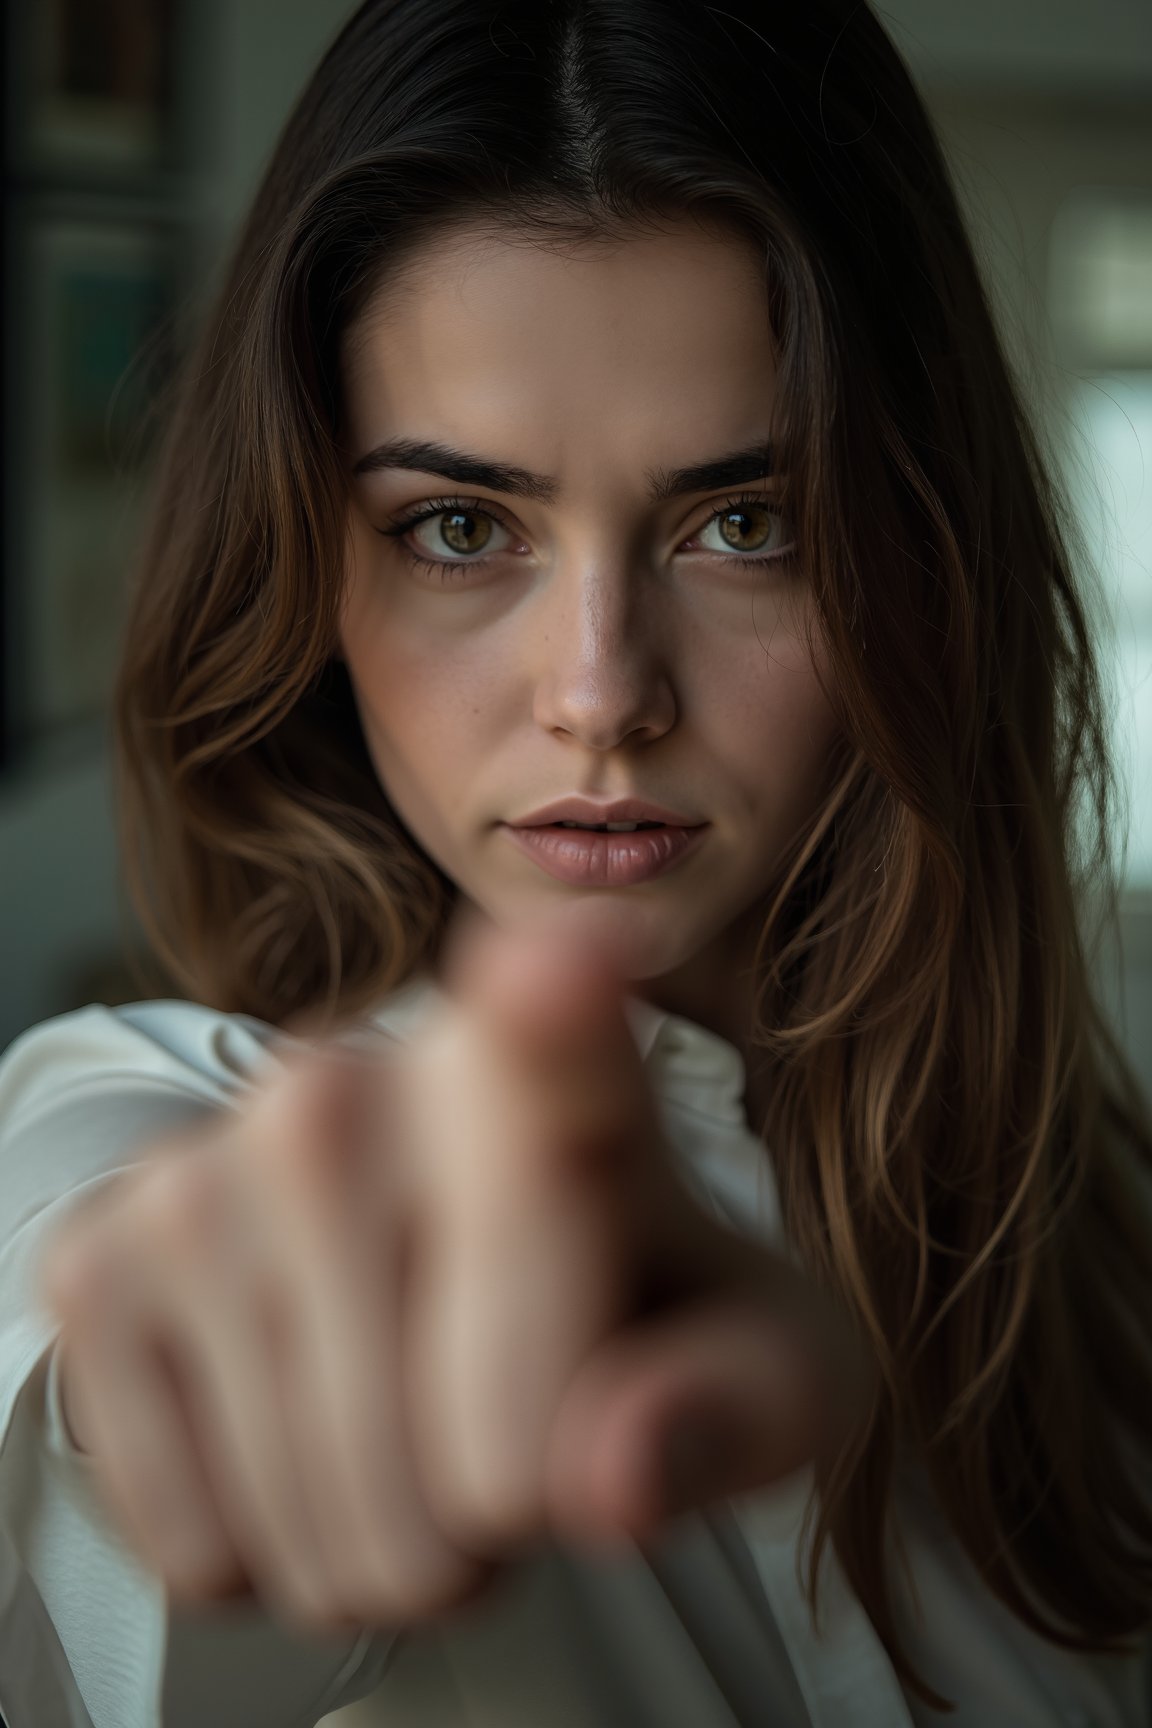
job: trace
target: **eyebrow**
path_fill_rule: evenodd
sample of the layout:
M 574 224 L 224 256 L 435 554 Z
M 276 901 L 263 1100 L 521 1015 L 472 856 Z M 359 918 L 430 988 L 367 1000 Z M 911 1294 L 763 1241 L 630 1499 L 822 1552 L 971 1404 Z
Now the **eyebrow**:
M 555 502 L 561 492 L 556 478 L 431 441 L 396 438 L 376 446 L 357 461 L 351 471 L 356 475 L 395 469 L 431 473 L 462 484 L 479 486 L 548 503 Z M 649 501 L 658 502 L 687 494 L 746 483 L 770 476 L 773 472 L 772 446 L 764 440 L 748 447 L 681 468 L 646 470 Z

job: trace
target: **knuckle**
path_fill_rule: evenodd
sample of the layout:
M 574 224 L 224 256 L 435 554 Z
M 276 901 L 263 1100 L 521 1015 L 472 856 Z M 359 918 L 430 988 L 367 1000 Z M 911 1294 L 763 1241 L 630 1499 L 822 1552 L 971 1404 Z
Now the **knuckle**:
M 86 1219 L 82 1224 L 74 1220 L 67 1230 L 58 1232 L 46 1249 L 40 1269 L 40 1287 L 45 1300 L 63 1318 L 70 1320 L 90 1310 L 95 1302 L 107 1291 L 115 1275 L 118 1258 L 109 1232 Z
M 522 1473 L 513 1474 L 496 1464 L 484 1469 L 474 1459 L 467 1470 L 444 1471 L 436 1485 L 429 1482 L 429 1498 L 437 1525 L 458 1548 L 467 1551 L 483 1551 L 493 1544 L 498 1547 L 530 1540 L 542 1532 L 544 1520 L 543 1498 L 534 1494 Z
M 255 1592 L 277 1616 L 304 1631 L 323 1630 L 344 1610 L 336 1599 L 329 1580 L 329 1572 L 307 1534 L 289 1530 L 287 1519 L 274 1520 L 270 1509 L 246 1505 L 242 1513 L 238 1504 L 229 1500 L 228 1527 Z
M 188 1152 L 171 1156 L 150 1169 L 135 1198 L 137 1221 L 148 1237 L 170 1249 L 182 1250 L 201 1244 L 216 1211 L 213 1164 L 207 1157 Z
M 409 1616 L 426 1619 L 446 1613 L 470 1599 L 477 1593 L 479 1582 L 486 1570 L 479 1562 L 460 1555 L 455 1562 L 441 1562 L 416 1573 L 408 1582 L 407 1599 Z
M 338 1629 L 347 1617 L 346 1610 L 325 1587 L 314 1581 L 302 1568 L 279 1566 L 261 1574 L 258 1587 L 260 1594 L 276 1615 L 290 1625 L 305 1632 L 326 1632 Z
M 311 1184 L 328 1163 L 329 1126 L 318 1104 L 319 1078 L 310 1061 L 285 1070 L 262 1095 L 251 1117 L 245 1146 L 252 1161 L 278 1181 L 285 1178 Z
M 123 1412 L 115 1409 L 109 1414 L 116 1433 L 96 1462 L 103 1492 L 121 1527 L 151 1567 L 188 1598 L 199 1600 L 220 1592 L 235 1575 L 238 1562 L 236 1550 L 211 1494 L 192 1484 L 178 1460 L 181 1448 L 177 1445 L 172 1456 L 152 1444 L 140 1445 L 128 1426 Z M 188 1433 L 186 1422 L 179 1425 Z
M 44 1243 L 39 1266 L 39 1292 L 48 1305 L 63 1314 L 85 1306 L 113 1277 L 120 1258 L 121 1226 L 125 1196 L 137 1178 L 137 1172 L 119 1172 L 98 1182 L 93 1189 L 73 1196 L 66 1211 Z
M 339 1592 L 347 1614 L 360 1622 L 381 1624 L 420 1621 L 445 1613 L 475 1593 L 478 1563 L 464 1554 L 411 1556 L 398 1552 L 385 1558 L 366 1555 L 350 1558 L 341 1569 Z
M 217 1598 L 234 1590 L 239 1580 L 240 1569 L 232 1552 L 223 1545 L 211 1545 L 200 1542 L 190 1544 L 174 1542 L 164 1547 L 160 1570 L 174 1597 L 180 1602 L 197 1603 Z

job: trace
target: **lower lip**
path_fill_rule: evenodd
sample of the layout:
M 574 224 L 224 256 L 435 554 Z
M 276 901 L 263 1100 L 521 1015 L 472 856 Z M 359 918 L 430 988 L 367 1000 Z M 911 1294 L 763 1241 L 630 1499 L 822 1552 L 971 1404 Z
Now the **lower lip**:
M 519 827 L 503 825 L 510 838 L 548 874 L 565 883 L 586 887 L 626 887 L 645 882 L 663 874 L 692 850 L 708 824 L 691 828 L 671 827 L 627 833 L 606 833 L 555 828 L 551 826 Z

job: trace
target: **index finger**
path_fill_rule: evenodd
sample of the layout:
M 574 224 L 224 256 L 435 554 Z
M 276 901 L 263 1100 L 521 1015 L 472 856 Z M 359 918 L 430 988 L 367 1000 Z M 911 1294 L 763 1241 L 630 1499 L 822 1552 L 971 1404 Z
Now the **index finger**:
M 468 1027 L 483 1066 L 500 1063 L 519 1092 L 524 1114 L 536 1109 L 547 1131 L 542 1135 L 523 1134 L 521 1146 L 536 1144 L 541 1162 L 520 1171 L 591 1172 L 598 1167 L 624 1177 L 628 1163 L 636 1166 L 658 1137 L 657 1115 L 642 1062 L 624 1009 L 625 983 L 601 945 L 555 923 L 508 930 L 474 916 L 457 925 L 446 971 L 450 1002 L 461 1010 L 456 1024 Z

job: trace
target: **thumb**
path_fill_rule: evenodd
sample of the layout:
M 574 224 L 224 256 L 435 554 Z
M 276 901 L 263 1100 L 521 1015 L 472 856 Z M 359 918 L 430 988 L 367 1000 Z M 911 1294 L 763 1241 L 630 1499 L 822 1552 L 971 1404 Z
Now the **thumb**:
M 836 1356 L 822 1353 L 816 1332 L 745 1302 L 723 1297 L 687 1309 L 669 1310 L 610 1338 L 585 1364 L 569 1386 L 553 1427 L 546 1476 L 549 1516 L 560 1531 L 584 1541 L 644 1540 L 668 1519 L 728 1497 L 766 1488 L 797 1470 L 842 1439 L 848 1419 L 858 1412 L 859 1383 L 851 1372 L 839 1373 Z

